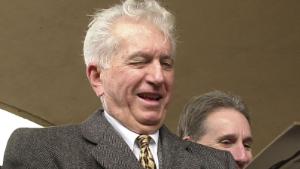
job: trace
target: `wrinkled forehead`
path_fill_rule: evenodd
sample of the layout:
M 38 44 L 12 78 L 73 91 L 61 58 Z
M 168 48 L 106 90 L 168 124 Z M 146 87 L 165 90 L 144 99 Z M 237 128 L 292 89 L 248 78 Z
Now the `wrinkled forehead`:
M 251 129 L 248 121 L 243 114 L 234 109 L 230 108 L 221 108 L 223 109 L 218 109 L 215 111 L 209 114 L 204 123 L 205 123 L 206 128 L 209 129 L 218 131 L 219 130 L 225 132 L 240 132 L 247 135 L 251 135 Z

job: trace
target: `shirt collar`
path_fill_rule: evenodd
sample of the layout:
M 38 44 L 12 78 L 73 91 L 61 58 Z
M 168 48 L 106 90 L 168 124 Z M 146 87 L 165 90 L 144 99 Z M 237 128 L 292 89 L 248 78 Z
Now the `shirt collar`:
M 108 113 L 105 111 L 104 110 L 104 115 L 105 117 L 108 121 L 113 127 L 120 135 L 128 145 L 129 146 L 131 150 L 133 150 L 136 138 L 140 135 L 128 129 L 124 126 L 118 121 Z M 159 135 L 159 130 L 154 133 L 149 135 L 152 139 L 150 143 L 151 144 L 156 144 L 157 146 Z

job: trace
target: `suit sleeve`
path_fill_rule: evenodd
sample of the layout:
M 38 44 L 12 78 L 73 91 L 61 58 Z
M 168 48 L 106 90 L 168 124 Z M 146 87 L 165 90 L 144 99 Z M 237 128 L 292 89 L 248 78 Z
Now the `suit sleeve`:
M 26 129 L 18 129 L 14 131 L 9 140 L 7 144 L 4 156 L 3 165 L 3 169 L 56 169 L 59 168 L 55 165 L 54 160 L 51 156 L 51 152 L 48 147 L 46 142 L 42 135 L 39 134 L 40 129 Z

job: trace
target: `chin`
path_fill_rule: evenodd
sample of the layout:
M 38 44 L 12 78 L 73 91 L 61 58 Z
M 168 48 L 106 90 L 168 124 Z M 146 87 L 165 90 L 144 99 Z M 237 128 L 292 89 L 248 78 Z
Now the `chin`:
M 159 125 L 161 121 L 160 118 L 145 118 L 142 122 L 144 125 L 155 126 L 155 125 Z
M 156 127 L 158 126 L 159 128 L 163 120 L 161 117 L 162 116 L 157 116 L 157 114 L 155 115 L 152 114 L 152 115 L 145 116 L 140 119 L 140 124 L 145 125 L 143 126 Z
M 160 129 L 161 125 L 159 124 L 153 125 L 155 124 L 142 124 L 142 125 L 138 133 L 143 134 L 152 134 L 156 132 L 156 131 Z

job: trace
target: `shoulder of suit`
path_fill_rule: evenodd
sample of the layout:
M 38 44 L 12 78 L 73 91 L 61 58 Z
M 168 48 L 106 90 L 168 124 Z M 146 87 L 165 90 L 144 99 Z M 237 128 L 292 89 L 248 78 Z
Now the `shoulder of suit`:
M 205 151 L 213 153 L 219 153 L 223 154 L 227 152 L 226 151 L 220 150 L 210 147 L 200 144 L 188 141 L 185 142 L 190 142 L 189 147 L 194 150 L 196 151 L 200 151 L 201 152 Z
M 61 139 L 65 138 L 65 136 L 69 135 L 73 135 L 80 132 L 78 132 L 79 128 L 78 125 L 67 125 L 65 126 L 57 126 L 41 128 L 19 128 L 15 130 L 12 134 L 10 139 L 20 139 L 25 141 L 26 139 L 28 143 L 28 139 L 29 140 L 36 142 L 39 140 L 46 140 L 59 139 L 61 136 Z
M 198 155 L 202 157 L 204 156 L 209 157 L 214 157 L 220 159 L 226 159 L 230 156 L 229 153 L 229 152 L 222 150 L 217 149 L 203 145 L 196 143 L 190 142 L 186 149 L 190 152 L 194 154 Z M 185 141 L 188 142 L 190 141 Z

